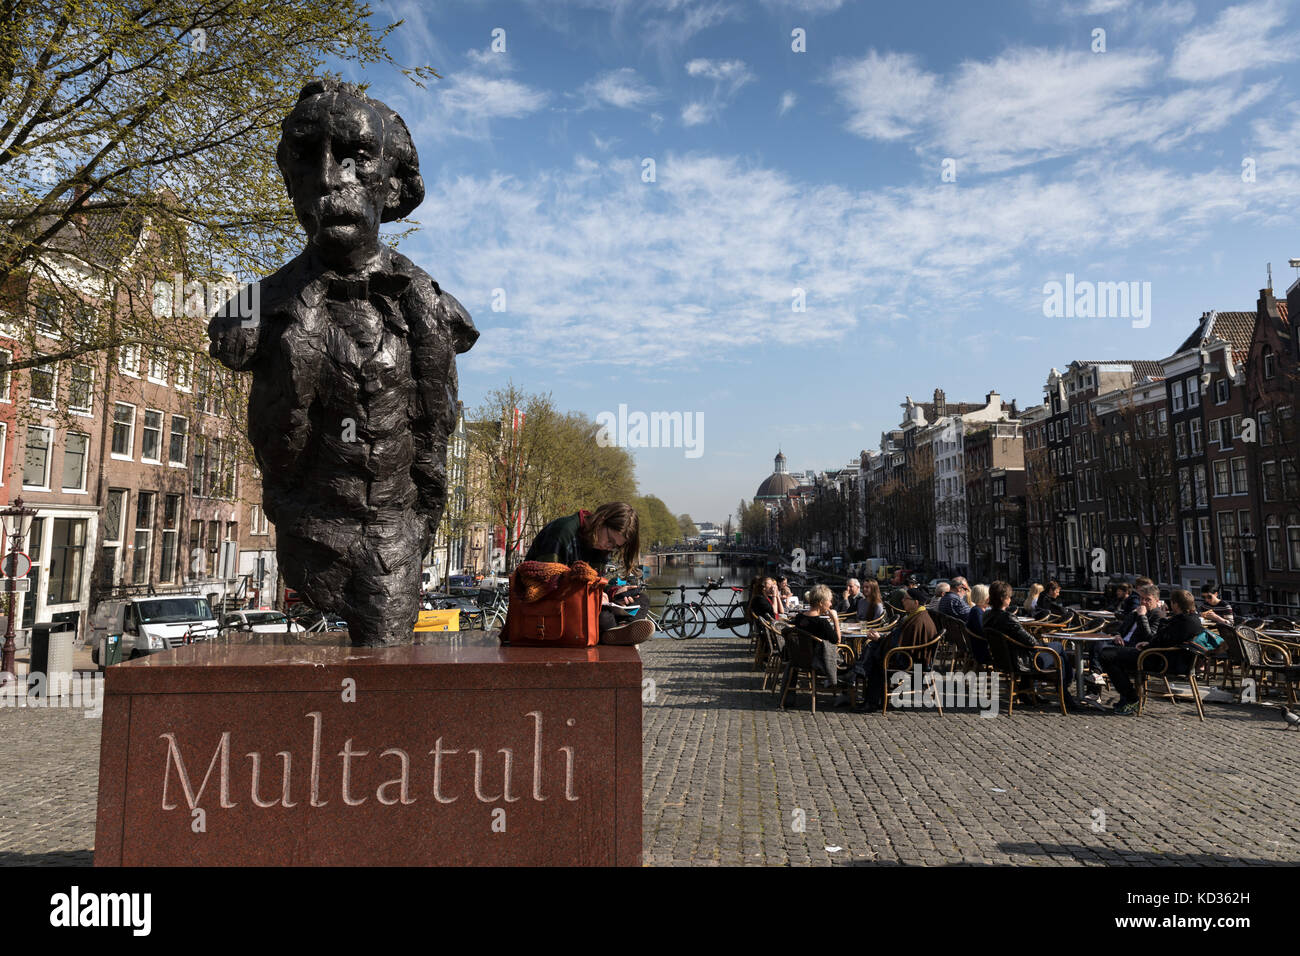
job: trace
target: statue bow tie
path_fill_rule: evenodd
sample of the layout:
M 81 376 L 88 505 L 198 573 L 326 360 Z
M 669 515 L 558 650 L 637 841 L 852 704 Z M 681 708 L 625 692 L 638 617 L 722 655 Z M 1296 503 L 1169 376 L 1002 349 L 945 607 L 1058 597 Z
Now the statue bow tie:
M 410 282 L 410 277 L 397 273 L 377 272 L 359 279 L 330 278 L 328 282 L 327 295 L 333 300 L 365 300 L 374 295 L 393 297 L 401 294 Z

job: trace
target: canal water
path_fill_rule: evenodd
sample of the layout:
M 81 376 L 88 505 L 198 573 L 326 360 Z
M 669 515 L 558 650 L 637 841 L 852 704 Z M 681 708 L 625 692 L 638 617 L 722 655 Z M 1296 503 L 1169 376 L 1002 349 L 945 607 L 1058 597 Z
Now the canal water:
M 744 626 L 734 631 L 717 627 L 714 621 L 728 614 L 724 609 L 733 600 L 733 592 L 729 589 L 731 585 L 747 588 L 754 577 L 761 570 L 751 566 L 731 566 L 716 563 L 688 566 L 673 563 L 666 566 L 657 573 L 653 570 L 645 582 L 656 617 L 668 601 L 675 603 L 681 599 L 676 589 L 671 596 L 659 592 L 664 589 L 675 588 L 682 584 L 687 585 L 686 598 L 688 602 L 701 600 L 702 590 L 709 578 L 723 577 L 726 587 L 709 593 L 710 600 L 718 602 L 722 607 L 709 609 L 707 616 L 709 622 L 699 637 L 732 636 L 748 637 L 748 627 Z M 734 615 L 743 614 L 742 606 L 747 594 L 742 593 L 736 596 L 736 606 L 730 613 Z M 664 633 L 657 631 L 654 638 L 668 638 Z

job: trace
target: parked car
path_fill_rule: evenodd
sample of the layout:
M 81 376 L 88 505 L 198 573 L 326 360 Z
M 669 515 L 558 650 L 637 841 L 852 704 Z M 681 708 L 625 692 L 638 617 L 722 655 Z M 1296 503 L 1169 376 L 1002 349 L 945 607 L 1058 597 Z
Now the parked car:
M 215 637 L 218 631 L 218 622 L 205 596 L 177 594 L 129 597 L 101 601 L 92 615 L 92 661 L 97 664 L 104 658 L 104 641 L 111 635 L 121 635 L 121 654 L 123 661 L 167 650 L 189 637 Z
M 281 611 L 248 609 L 232 612 L 223 617 L 221 624 L 223 630 L 246 631 L 257 633 L 302 633 L 307 629 L 303 624 L 291 619 Z

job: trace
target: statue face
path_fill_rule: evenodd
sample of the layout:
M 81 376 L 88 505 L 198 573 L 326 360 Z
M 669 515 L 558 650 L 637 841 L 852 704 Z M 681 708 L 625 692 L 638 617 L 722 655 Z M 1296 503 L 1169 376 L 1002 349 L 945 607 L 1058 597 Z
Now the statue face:
M 323 94 L 302 102 L 294 109 L 284 127 L 283 170 L 297 217 L 311 243 L 327 254 L 339 254 L 375 245 L 385 204 L 396 197 L 401 186 L 392 175 L 391 162 L 384 158 L 384 128 L 382 119 L 370 106 L 345 95 Z

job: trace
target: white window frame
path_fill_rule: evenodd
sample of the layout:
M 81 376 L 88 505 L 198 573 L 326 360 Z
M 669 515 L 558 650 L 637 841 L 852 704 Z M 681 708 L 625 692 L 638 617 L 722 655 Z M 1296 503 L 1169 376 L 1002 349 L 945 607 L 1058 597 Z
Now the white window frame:
M 4 481 L 6 470 L 4 466 L 5 456 L 7 448 L 7 423 L 0 420 L 0 487 L 4 487 Z
M 171 414 L 169 418 L 169 427 L 167 432 L 168 444 L 168 466 L 183 469 L 188 467 L 188 453 L 189 449 L 188 442 L 189 438 L 188 425 L 189 419 L 185 416 Z M 172 440 L 175 435 L 174 426 L 178 419 L 185 423 L 180 461 L 178 462 L 172 458 Z
M 34 407 L 50 410 L 54 409 L 56 404 L 59 385 L 58 364 L 52 366 L 46 365 L 34 366 L 28 369 L 29 375 L 29 388 L 30 386 L 30 377 L 35 374 L 38 370 L 49 369 L 51 377 L 51 399 L 37 399 L 29 390 L 29 402 Z M 36 358 L 47 357 L 39 352 Z
M 1184 400 L 1183 385 L 1181 380 L 1171 383 L 1171 410 L 1176 413 L 1184 411 Z
M 140 378 L 140 356 L 139 347 L 135 345 L 125 345 L 119 348 L 118 359 L 118 369 L 121 374 L 135 378 Z
M 23 490 L 43 491 L 48 492 L 50 488 L 52 465 L 54 429 L 46 426 L 27 426 L 27 439 L 24 444 L 24 460 L 21 468 L 25 471 L 27 454 L 30 446 L 30 436 L 33 431 L 37 430 L 45 432 L 47 436 L 47 442 L 45 452 L 45 459 L 43 471 L 44 475 L 44 485 L 31 485 L 27 483 L 25 476 L 20 479 Z
M 13 375 L 12 371 L 6 371 L 0 374 L 0 402 L 7 403 L 12 403 L 11 388 Z M 4 348 L 0 348 L 0 357 L 5 365 L 11 364 L 14 360 L 14 352 L 10 349 Z
M 75 363 L 70 366 L 69 385 L 69 412 L 80 417 L 93 417 L 94 397 L 95 367 L 81 363 Z M 84 368 L 89 370 L 90 376 L 87 393 L 88 406 L 76 406 L 72 404 L 72 393 L 71 389 L 73 381 L 72 371 L 78 368 Z
M 173 366 L 174 387 L 179 391 L 188 393 L 192 391 L 194 369 L 193 360 L 187 356 L 178 355 Z
M 163 437 L 166 433 L 164 426 L 166 419 L 165 413 L 161 409 L 144 408 L 144 416 L 140 423 L 141 437 L 141 463 L 154 464 L 162 464 L 161 452 L 163 441 Z M 146 458 L 146 432 L 150 429 L 147 423 L 149 414 L 156 414 L 158 418 L 158 437 L 156 450 L 158 457 L 154 458 Z
M 166 354 L 160 349 L 150 349 L 146 358 L 146 372 L 148 381 L 155 384 L 168 385 L 167 372 L 167 364 Z M 161 376 L 154 375 L 156 366 L 162 370 Z
M 123 402 L 114 402 L 113 407 L 113 418 L 110 422 L 110 459 L 122 461 L 134 461 L 134 441 L 139 409 L 135 404 Z M 118 424 L 116 417 L 116 410 L 120 407 L 127 407 L 131 409 L 131 419 L 128 427 L 128 453 L 124 455 L 112 450 L 114 446 L 113 434 Z
M 75 436 L 85 439 L 78 485 L 74 487 L 62 485 L 63 477 L 61 473 L 61 491 L 66 494 L 86 494 L 87 479 L 90 455 L 90 434 L 75 432 L 66 432 L 64 440 L 64 455 L 66 458 L 68 438 Z
M 1185 379 L 1186 387 L 1186 402 L 1188 408 L 1198 408 L 1200 404 L 1199 378 L 1196 375 Z
M 1228 400 L 1228 384 L 1226 379 L 1220 378 L 1215 380 L 1215 404 L 1220 406 L 1226 404 Z

